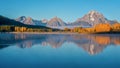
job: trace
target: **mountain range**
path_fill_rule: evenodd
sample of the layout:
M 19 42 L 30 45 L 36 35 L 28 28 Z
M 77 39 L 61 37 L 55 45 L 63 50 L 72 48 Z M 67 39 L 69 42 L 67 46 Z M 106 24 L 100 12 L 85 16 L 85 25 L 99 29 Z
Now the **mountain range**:
M 93 10 L 91 11 L 86 14 L 81 18 L 78 18 L 75 22 L 67 23 L 65 22 L 61 19 L 57 17 L 55 17 L 49 20 L 45 19 L 41 20 L 35 20 L 30 17 L 28 17 L 22 16 L 16 19 L 15 20 L 20 22 L 24 24 L 31 25 L 44 26 L 52 28 L 62 28 L 69 27 L 67 28 L 77 27 L 81 27 L 79 26 L 84 27 L 92 27 L 96 25 L 96 24 L 103 23 L 108 23 L 113 24 L 117 22 L 118 21 L 113 20 L 109 20 L 105 17 L 104 16 L 103 14 Z

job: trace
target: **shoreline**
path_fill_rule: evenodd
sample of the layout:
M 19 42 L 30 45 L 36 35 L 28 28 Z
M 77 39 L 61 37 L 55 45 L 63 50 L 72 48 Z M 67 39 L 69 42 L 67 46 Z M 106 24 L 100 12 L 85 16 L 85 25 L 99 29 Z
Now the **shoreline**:
M 5 34 L 4 33 L 17 34 L 120 34 L 120 32 L 103 32 L 91 33 L 88 32 L 84 33 L 72 32 L 0 32 L 1 33 Z
M 0 32 L 1 33 L 5 33 L 18 34 L 80 34 L 76 32 L 77 33 L 69 32 Z

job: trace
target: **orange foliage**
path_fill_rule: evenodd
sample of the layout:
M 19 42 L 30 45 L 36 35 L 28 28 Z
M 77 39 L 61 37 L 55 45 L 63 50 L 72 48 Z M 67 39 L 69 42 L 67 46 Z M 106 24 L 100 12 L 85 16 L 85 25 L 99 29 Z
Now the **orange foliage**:
M 120 31 L 120 23 L 116 23 L 112 25 L 112 30 L 115 31 Z
M 96 32 L 108 32 L 112 29 L 111 28 L 110 24 L 106 23 L 106 24 L 101 23 L 99 24 L 98 24 L 94 27 Z

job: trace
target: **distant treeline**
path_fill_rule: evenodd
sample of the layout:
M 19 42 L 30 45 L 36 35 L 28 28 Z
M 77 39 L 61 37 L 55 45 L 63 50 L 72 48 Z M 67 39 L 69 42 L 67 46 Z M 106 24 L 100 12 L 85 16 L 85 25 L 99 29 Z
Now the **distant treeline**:
M 76 27 L 72 29 L 66 28 L 62 30 L 58 29 L 47 28 L 43 27 L 45 28 L 41 27 L 37 28 L 38 27 L 31 27 L 29 26 L 30 27 L 25 26 L 27 27 L 23 26 L 19 26 L 5 25 L 1 25 L 0 28 L 0 32 L 71 32 L 86 33 L 119 33 L 120 31 L 120 23 L 116 23 L 111 25 L 108 23 L 103 23 L 105 24 L 102 23 L 100 24 L 98 24 L 93 27 L 88 28 Z
M 5 25 L 1 25 L 0 28 L 0 32 L 52 32 L 61 31 L 59 29 L 55 29 L 47 28 L 38 28 L 34 27 L 36 28 L 28 27 L 19 26 Z

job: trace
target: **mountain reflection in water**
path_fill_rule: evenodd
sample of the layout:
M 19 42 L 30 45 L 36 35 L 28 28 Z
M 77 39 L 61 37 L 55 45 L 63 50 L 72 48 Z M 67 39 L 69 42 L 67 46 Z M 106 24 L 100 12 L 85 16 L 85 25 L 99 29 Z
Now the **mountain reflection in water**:
M 77 46 L 84 49 L 86 51 L 90 54 L 92 55 L 97 54 L 103 51 L 103 49 L 104 49 L 108 46 L 116 46 L 120 45 L 120 35 L 116 34 L 96 34 L 90 35 L 74 34 L 13 34 L 5 33 L 1 33 L 0 36 L 0 49 L 6 48 L 6 47 L 10 46 L 15 45 L 21 48 L 29 48 L 35 45 L 49 46 L 49 45 L 54 48 L 58 48 L 60 47 L 66 42 L 74 43 Z

